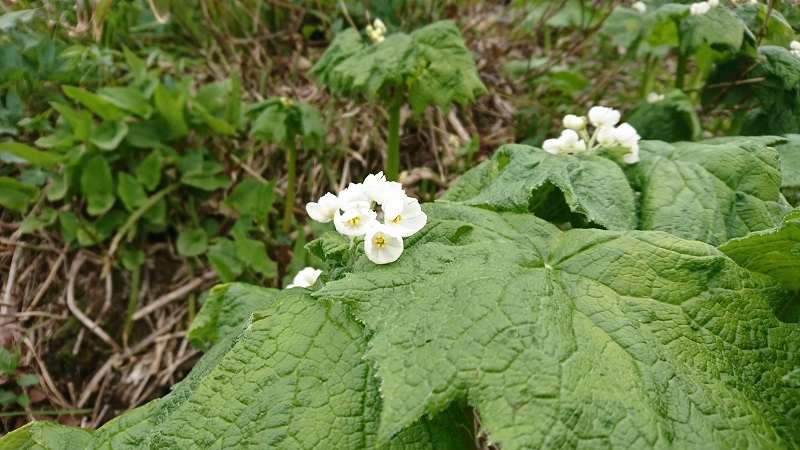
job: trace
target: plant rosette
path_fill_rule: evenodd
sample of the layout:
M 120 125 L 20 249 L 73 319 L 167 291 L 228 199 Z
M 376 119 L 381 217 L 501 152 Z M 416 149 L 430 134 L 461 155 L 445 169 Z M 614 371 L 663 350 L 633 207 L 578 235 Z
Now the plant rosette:
M 336 195 L 327 192 L 316 202 L 309 202 L 306 206 L 306 211 L 313 220 L 323 223 L 334 222 L 336 231 L 350 239 L 352 250 L 362 239 L 364 243 L 364 251 L 368 259 L 377 264 L 386 264 L 396 261 L 403 252 L 403 238 L 411 236 L 423 228 L 427 220 L 427 216 L 421 209 L 418 200 L 407 196 L 400 183 L 387 181 L 383 172 L 367 175 L 363 183 L 352 183 Z M 374 210 L 377 206 L 381 207 L 380 213 Z
M 542 147 L 547 152 L 553 154 L 565 153 L 569 154 L 584 153 L 593 153 L 603 148 L 618 146 L 629 149 L 630 153 L 623 155 L 623 160 L 628 164 L 633 164 L 639 162 L 639 142 L 641 138 L 634 127 L 627 123 L 623 123 L 617 126 L 621 118 L 621 114 L 617 109 L 601 106 L 594 106 L 588 112 L 588 116 L 578 116 L 571 114 L 566 115 L 562 122 L 565 128 L 559 138 L 553 138 L 545 140 Z M 590 136 L 587 130 L 588 123 L 594 126 L 594 131 Z

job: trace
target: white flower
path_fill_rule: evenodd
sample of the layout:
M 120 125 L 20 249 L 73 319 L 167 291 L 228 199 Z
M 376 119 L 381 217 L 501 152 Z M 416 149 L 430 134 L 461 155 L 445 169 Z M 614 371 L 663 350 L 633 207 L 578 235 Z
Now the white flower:
M 638 143 L 632 147 L 631 148 L 631 153 L 630 153 L 623 155 L 623 161 L 627 163 L 628 164 L 633 164 L 639 162 L 640 158 L 639 157 L 639 150 Z
M 719 4 L 719 0 L 707 0 L 707 2 L 710 8 L 713 8 L 718 6 Z
M 377 214 L 369 208 L 355 208 L 347 210 L 343 213 L 336 212 L 334 216 L 334 224 L 337 231 L 344 235 L 352 237 L 364 236 L 374 223 L 376 219 Z
M 307 287 L 311 286 L 315 283 L 319 276 L 323 271 L 312 267 L 306 267 L 297 273 L 294 278 L 292 283 L 286 287 L 287 289 L 299 287 Z
M 329 192 L 320 198 L 318 202 L 309 202 L 306 206 L 306 210 L 309 216 L 314 220 L 323 223 L 327 223 L 333 220 L 334 214 L 338 211 L 340 204 L 339 198 L 335 195 Z
M 561 135 L 558 139 L 561 150 L 570 153 L 580 152 L 586 150 L 586 146 L 583 140 L 580 139 L 578 134 L 575 130 L 567 129 L 563 130 Z
M 617 141 L 617 137 L 616 130 L 613 126 L 603 126 L 597 129 L 596 139 L 598 143 L 602 146 L 610 146 L 614 145 Z
M 617 143 L 623 147 L 632 148 L 636 145 L 638 148 L 638 141 L 642 138 L 638 134 L 634 127 L 627 123 L 623 123 L 615 129 L 615 138 Z
M 656 103 L 660 101 L 664 100 L 665 96 L 663 94 L 659 94 L 655 92 L 651 92 L 647 95 L 646 99 L 648 103 Z
M 646 12 L 647 8 L 646 4 L 645 4 L 641 1 L 637 1 L 631 5 L 631 8 L 641 13 L 642 13 Z
M 412 235 L 420 230 L 425 226 L 427 219 L 427 215 L 421 211 L 421 207 L 416 199 L 402 195 L 397 195 L 388 199 L 382 206 L 384 214 L 384 225 L 386 229 L 391 231 L 401 237 L 407 237 Z
M 800 42 L 793 40 L 790 44 L 790 52 L 796 56 L 800 56 Z
M 614 126 L 619 122 L 621 115 L 619 111 L 611 108 L 600 106 L 595 106 L 590 109 L 588 113 L 589 120 L 595 127 Z
M 550 139 L 544 140 L 542 147 L 545 151 L 551 154 L 559 154 L 561 150 L 561 145 L 559 139 Z
M 571 114 L 569 114 L 564 117 L 562 122 L 565 128 L 577 131 L 585 130 L 587 124 L 587 120 L 585 116 L 581 117 Z
M 339 192 L 338 198 L 339 200 L 339 209 L 346 211 L 351 209 L 366 208 L 370 208 L 370 200 L 364 193 L 364 189 L 362 183 L 350 183 L 348 187 Z
M 373 262 L 377 264 L 385 264 L 393 262 L 399 258 L 403 251 L 403 239 L 394 233 L 384 225 L 376 224 L 366 233 L 364 244 L 364 249 L 367 257 Z
M 758 4 L 758 0 L 749 0 L 748 3 L 749 4 Z
M 709 3 L 705 1 L 697 3 L 690 4 L 690 14 L 694 16 L 697 15 L 701 15 L 707 13 L 711 7 Z
M 387 181 L 382 171 L 375 174 L 371 174 L 366 177 L 363 183 L 362 194 L 368 199 L 382 205 L 386 200 L 388 198 L 397 195 L 404 195 L 404 191 L 401 184 L 397 182 L 391 182 Z
M 386 26 L 385 25 L 380 19 L 376 18 L 373 22 L 373 26 L 375 30 L 378 30 L 381 34 L 385 34 L 387 30 Z

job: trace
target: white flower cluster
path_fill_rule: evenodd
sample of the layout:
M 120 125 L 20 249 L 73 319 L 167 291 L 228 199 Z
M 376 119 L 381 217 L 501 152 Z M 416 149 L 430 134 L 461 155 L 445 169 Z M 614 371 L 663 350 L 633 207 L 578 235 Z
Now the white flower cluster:
M 645 3 L 641 1 L 637 1 L 631 5 L 631 8 L 641 13 L 643 13 L 647 11 L 647 7 Z
M 646 96 L 646 101 L 651 104 L 656 103 L 665 99 L 665 95 L 663 94 L 659 94 L 656 92 L 651 92 Z
M 414 234 L 425 226 L 427 219 L 417 200 L 406 195 L 400 183 L 387 181 L 383 173 L 367 175 L 363 183 L 352 183 L 337 195 L 328 192 L 316 202 L 311 202 L 306 205 L 306 211 L 313 220 L 323 223 L 333 221 L 338 232 L 353 239 L 363 237 L 366 256 L 375 264 L 386 264 L 396 261 L 403 252 L 403 238 Z M 373 208 L 377 205 L 381 206 L 383 222 Z
M 366 30 L 367 35 L 373 43 L 379 43 L 384 40 L 384 36 L 387 31 L 385 25 L 381 20 L 376 18 L 371 25 L 367 25 Z
M 595 106 L 588 111 L 588 122 L 595 126 L 595 132 L 590 137 L 587 131 L 587 117 L 569 114 L 564 117 L 563 124 L 565 128 L 559 138 L 544 140 L 543 149 L 547 152 L 553 154 L 566 153 L 570 154 L 593 151 L 603 147 L 618 146 L 628 148 L 631 152 L 624 155 L 623 160 L 630 165 L 639 161 L 639 147 L 638 142 L 641 138 L 633 127 L 627 123 L 616 126 L 622 117 L 619 111 L 611 108 L 600 106 Z
M 292 283 L 286 287 L 288 289 L 298 287 L 309 287 L 314 284 L 322 272 L 322 270 L 316 269 L 312 267 L 306 267 L 297 273 L 293 279 Z
M 800 57 L 800 42 L 793 40 L 790 44 L 790 52 L 796 56 Z
M 707 0 L 709 1 L 704 1 L 696 3 L 690 4 L 690 13 L 692 16 L 705 14 L 712 8 L 719 6 L 719 0 Z

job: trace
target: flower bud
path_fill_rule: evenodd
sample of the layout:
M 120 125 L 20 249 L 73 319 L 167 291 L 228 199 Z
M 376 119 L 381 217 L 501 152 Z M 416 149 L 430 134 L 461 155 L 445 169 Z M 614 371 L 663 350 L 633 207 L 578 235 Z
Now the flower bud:
M 587 120 L 585 116 L 580 116 L 569 114 L 564 117 L 562 122 L 565 128 L 577 131 L 581 131 L 585 129 L 587 124 Z

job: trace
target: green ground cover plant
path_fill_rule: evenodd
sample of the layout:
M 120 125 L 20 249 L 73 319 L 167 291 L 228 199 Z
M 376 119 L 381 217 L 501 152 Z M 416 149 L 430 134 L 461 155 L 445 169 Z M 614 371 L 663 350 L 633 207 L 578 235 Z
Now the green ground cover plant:
M 73 14 L 94 42 L 71 46 L 54 32 L 48 39 L 30 31 L 54 11 L 19 10 L 1 16 L 0 57 L 16 63 L 0 74 L 6 93 L 0 97 L 0 202 L 16 238 L 42 236 L 100 262 L 103 280 L 124 271 L 129 286 L 110 366 L 143 351 L 135 325 L 153 243 L 164 243 L 196 274 L 210 266 L 219 284 L 173 313 L 146 318 L 147 322 L 182 321 L 188 326 L 150 342 L 179 341 L 203 354 L 171 389 L 123 413 L 79 427 L 45 421 L 20 422 L 0 439 L 0 449 L 324 448 L 463 449 L 570 448 L 800 448 L 800 130 L 800 41 L 787 2 L 636 2 L 629 5 L 535 2 L 490 8 L 480 2 L 454 2 L 436 8 L 424 2 L 398 1 L 370 9 L 366 3 L 330 2 L 315 9 L 292 2 L 282 6 L 242 0 L 235 12 L 224 2 L 130 4 L 117 8 L 110 1 Z M 27 336 L 10 349 L 0 347 L 0 407 L 34 418 L 28 394 L 53 384 L 49 376 L 19 362 L 34 348 Z M 260 77 L 231 61 L 244 41 L 256 54 L 269 47 L 293 85 L 264 88 L 278 78 L 272 66 Z M 483 111 L 517 101 L 515 142 L 491 147 Z M 129 45 L 145 35 L 154 42 L 169 42 L 169 12 L 184 11 L 185 35 L 168 48 L 178 55 L 203 42 L 206 51 L 198 61 Z M 400 177 L 401 133 L 406 128 L 404 160 L 424 167 L 426 153 L 438 155 L 428 166 L 460 168 L 457 179 L 439 179 L 412 166 Z M 496 44 L 490 23 L 518 15 Z M 504 41 L 519 35 L 538 50 L 526 53 Z M 103 28 L 127 23 L 127 32 L 111 37 Z M 476 12 L 466 25 L 450 7 Z M 14 303 L 4 287 L 0 319 Z M 385 154 L 364 148 L 376 140 L 386 143 Z M 274 30 L 295 27 L 284 42 Z M 78 67 L 92 67 L 85 80 L 76 76 Z M 564 40 L 552 33 L 576 33 Z

